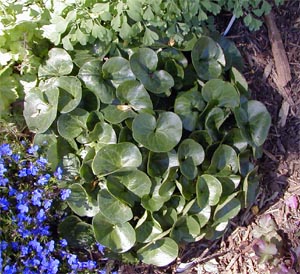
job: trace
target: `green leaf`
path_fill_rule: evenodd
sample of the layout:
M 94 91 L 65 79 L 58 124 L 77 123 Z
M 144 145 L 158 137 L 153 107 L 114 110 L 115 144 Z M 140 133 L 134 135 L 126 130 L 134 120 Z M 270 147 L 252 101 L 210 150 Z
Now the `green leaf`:
M 143 263 L 148 264 L 152 264 L 160 267 L 165 266 L 169 264 L 173 261 L 175 260 L 178 255 L 178 246 L 175 241 L 170 238 L 163 238 L 143 247 L 137 251 L 137 254 L 139 258 Z
M 75 109 L 79 104 L 81 100 L 82 96 L 82 91 L 81 84 L 80 80 L 76 77 L 68 76 L 61 76 L 55 80 L 54 85 L 59 88 L 60 93 L 59 94 L 58 110 L 62 113 L 66 113 L 71 111 Z
M 229 196 L 221 203 L 216 207 L 214 214 L 214 219 L 215 223 L 221 223 L 226 222 L 236 216 L 239 212 L 241 208 L 241 205 L 240 200 L 234 197 L 238 194 L 237 193 L 233 193 L 233 194 Z
M 116 91 L 116 94 L 118 98 L 121 102 L 123 104 L 128 105 L 134 109 L 136 111 L 140 111 L 144 109 L 153 109 L 152 101 L 148 93 L 143 86 L 137 81 L 133 80 L 129 80 L 124 82 L 119 85 Z
M 105 218 L 112 224 L 121 224 L 126 222 L 132 219 L 133 215 L 132 211 L 131 211 L 130 207 L 123 203 L 111 194 L 110 193 L 109 191 L 105 189 L 101 189 L 98 193 L 97 199 L 98 201 L 100 211 Z
M 48 58 L 45 65 L 41 65 L 38 70 L 38 76 L 41 77 L 45 77 L 58 76 L 67 75 L 71 73 L 73 69 L 73 65 L 72 60 L 69 54 L 63 49 L 57 48 L 53 48 L 48 52 L 49 60 Z
M 200 208 L 204 208 L 208 205 L 212 206 L 217 205 L 221 196 L 222 192 L 222 185 L 218 179 L 211 175 L 205 174 L 203 175 L 198 177 L 196 188 L 197 198 L 197 202 Z
M 222 134 L 219 131 L 220 128 L 226 119 L 224 112 L 221 108 L 215 107 L 207 114 L 205 122 L 205 128 L 211 137 L 214 141 L 217 141 L 222 138 Z
M 57 114 L 57 110 L 59 94 L 59 90 L 55 87 L 51 87 L 43 91 L 39 88 L 35 88 L 25 95 L 24 111 L 23 114 L 27 124 L 28 128 L 32 131 L 38 133 L 42 133 L 46 131 L 51 125 L 55 119 Z
M 214 102 L 217 106 L 222 107 L 228 107 L 233 108 L 238 106 L 240 102 L 239 94 L 237 92 L 233 85 L 227 82 L 223 81 L 219 79 L 212 79 L 207 82 L 203 87 L 202 92 L 203 99 L 207 102 Z
M 59 134 L 63 137 L 67 139 L 72 139 L 78 137 L 83 131 L 87 130 L 87 125 L 86 125 L 89 114 L 88 112 L 82 109 L 78 108 L 71 112 L 64 114 L 60 115 L 57 122 L 57 127 Z
M 257 168 L 254 169 L 250 171 L 249 171 L 245 178 L 243 182 L 243 186 L 244 202 L 244 208 L 249 207 L 255 203 L 258 191 L 259 182 L 259 178 L 257 175 Z
M 155 219 L 151 218 L 150 220 L 147 220 L 140 225 L 141 226 L 136 227 L 136 234 L 137 242 L 143 243 L 147 243 L 152 241 L 157 238 L 157 236 L 161 234 L 163 231 L 160 225 Z
M 99 212 L 93 219 L 92 223 L 95 235 L 96 240 L 101 244 L 112 250 L 113 252 L 122 253 L 126 252 L 134 246 L 136 239 L 135 231 L 131 225 L 127 222 L 120 224 L 112 224 Z
M 73 211 L 75 213 L 80 216 L 84 216 L 91 217 L 95 216 L 99 211 L 99 209 L 97 201 L 87 194 L 86 190 L 79 184 L 78 183 L 74 183 L 69 187 L 71 191 L 71 193 L 68 199 L 67 198 L 67 202 L 69 206 Z
M 92 164 L 93 173 L 97 175 L 104 176 L 125 169 L 135 169 L 142 164 L 142 156 L 138 148 L 134 144 L 123 142 L 125 143 L 113 144 L 109 144 L 102 148 L 97 152 Z
M 219 173 L 223 175 L 228 174 L 237 173 L 238 171 L 239 166 L 237 154 L 233 148 L 227 145 L 221 144 L 214 153 L 212 158 L 210 168 L 209 166 L 208 172 L 214 174 Z
M 182 132 L 182 124 L 180 119 L 175 113 L 169 112 L 164 112 L 159 115 L 157 121 L 153 115 L 145 113 L 141 113 L 137 115 L 133 121 L 132 127 L 133 133 L 133 137 L 136 141 L 140 143 L 150 150 L 154 152 L 167 152 L 173 149 L 179 142 L 181 138 Z
M 160 39 L 159 38 L 158 34 L 155 32 L 146 27 L 145 26 L 145 30 L 144 35 L 142 39 L 142 41 L 143 45 L 148 46 L 150 46 L 154 44 L 156 40 Z
M 86 223 L 81 221 L 81 219 L 74 215 L 70 215 L 65 218 L 58 226 L 58 230 L 60 237 L 67 240 L 69 246 L 75 248 L 90 248 L 90 246 L 94 244 L 95 240 L 94 233 L 92 225 Z
M 156 71 L 158 60 L 157 54 L 151 49 L 147 48 L 141 48 L 131 56 L 130 61 L 130 65 L 132 70 L 134 74 L 142 83 L 146 89 L 156 94 L 166 93 L 167 94 L 169 93 L 169 89 L 174 85 L 174 81 L 171 75 L 167 72 L 162 70 Z
M 145 195 L 149 194 L 150 192 L 152 183 L 148 176 L 143 172 L 139 170 L 133 170 L 131 171 L 126 171 L 115 173 L 107 177 L 107 181 L 116 182 L 123 184 L 127 189 L 136 195 L 141 198 Z
M 136 114 L 132 111 L 130 107 L 126 105 L 109 105 L 100 110 L 103 113 L 105 121 L 106 120 L 112 124 L 118 124 L 129 118 L 131 118 L 135 117 Z
M 261 146 L 265 141 L 267 137 L 271 124 L 271 117 L 265 106 L 260 101 L 251 100 L 246 103 L 241 107 L 234 110 L 235 117 L 242 134 L 252 146 Z
M 194 131 L 197 126 L 200 112 L 204 110 L 205 104 L 202 97 L 200 92 L 196 89 L 194 88 L 190 90 L 185 92 L 180 93 L 176 98 L 174 106 L 174 111 L 178 114 L 182 121 L 184 129 L 191 131 Z
M 183 175 L 188 179 L 192 180 L 195 179 L 198 174 L 198 171 L 197 166 L 199 166 L 204 160 L 205 154 L 202 146 L 198 143 L 191 139 L 185 139 L 185 140 L 181 142 L 178 148 L 178 157 L 180 166 L 180 170 Z
M 200 234 L 200 226 L 199 224 L 193 216 L 184 216 L 179 219 L 175 224 L 169 236 L 177 242 L 194 242 L 196 237 Z
M 230 78 L 231 82 L 239 92 L 241 97 L 241 103 L 243 103 L 250 98 L 250 93 L 248 89 L 248 84 L 246 80 L 242 74 L 234 67 L 232 67 L 229 72 L 230 72 Z
M 131 70 L 130 66 L 129 61 L 122 57 L 112 57 L 106 61 L 103 65 L 102 68 L 103 78 L 106 80 L 111 80 L 111 81 L 115 87 L 127 80 L 135 80 L 135 76 Z
M 242 134 L 240 129 L 236 128 L 234 128 L 228 132 L 223 141 L 223 143 L 229 145 L 234 148 L 239 152 L 241 152 L 245 151 L 248 145 L 248 143 L 246 139 Z
M 114 88 L 106 83 L 105 83 L 103 78 L 102 75 L 102 63 L 97 60 L 93 60 L 95 61 L 90 61 L 85 63 L 80 69 L 78 75 L 79 78 L 84 82 L 86 87 L 91 91 L 94 92 L 101 102 L 108 104 L 112 103 L 112 102 L 115 97 L 114 92 Z
M 147 173 L 152 177 L 162 177 L 164 173 L 168 170 L 169 166 L 169 161 L 170 161 L 168 153 L 164 152 L 165 153 L 157 153 L 149 151 L 148 161 L 147 168 Z
M 210 37 L 202 36 L 196 43 L 192 50 L 191 56 L 193 65 L 200 79 L 207 80 L 219 77 L 222 73 L 222 69 L 225 65 L 225 57 L 220 46 L 212 39 Z
M 207 206 L 201 209 L 199 208 L 197 208 L 197 203 L 195 202 L 193 207 L 192 207 L 191 211 L 193 211 L 193 215 L 190 216 L 192 216 L 197 220 L 200 226 L 200 228 L 202 228 L 209 222 L 211 215 L 211 206 L 207 205 Z

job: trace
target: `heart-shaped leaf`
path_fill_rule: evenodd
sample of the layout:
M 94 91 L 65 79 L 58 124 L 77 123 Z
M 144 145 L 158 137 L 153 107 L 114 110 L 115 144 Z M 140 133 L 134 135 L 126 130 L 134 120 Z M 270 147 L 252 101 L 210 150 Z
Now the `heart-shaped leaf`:
M 92 223 L 95 235 L 96 240 L 101 244 L 112 250 L 113 252 L 122 253 L 126 252 L 134 246 L 136 240 L 135 231 L 131 225 L 127 222 L 120 224 L 112 224 L 99 212 L 93 219 Z
M 197 220 L 200 226 L 200 228 L 202 228 L 207 224 L 210 219 L 211 215 L 211 206 L 207 205 L 206 207 L 201 209 L 196 202 L 195 202 L 189 213 L 191 213 L 193 217 Z
M 156 152 L 167 152 L 173 149 L 179 142 L 181 138 L 182 132 L 182 124 L 180 119 L 175 113 L 169 112 L 164 112 L 159 115 L 157 121 L 151 114 L 145 113 L 141 113 L 137 115 L 133 121 L 132 127 L 133 133 L 133 138 L 151 151 Z
M 214 153 L 211 162 L 211 164 L 208 170 L 209 173 L 214 174 L 219 173 L 224 175 L 227 174 L 237 173 L 238 172 L 239 164 L 237 154 L 233 148 L 227 145 L 221 144 Z
M 129 61 L 122 57 L 118 56 L 116 57 L 112 57 L 105 62 L 102 67 L 103 78 L 106 80 L 111 80 L 111 81 L 115 87 L 127 80 L 135 80 L 135 76 L 131 70 L 130 66 Z
M 134 109 L 135 111 L 139 111 L 145 109 L 153 109 L 152 101 L 148 93 L 145 89 L 143 85 L 142 85 L 137 81 L 133 80 L 129 80 L 124 82 L 119 85 L 117 89 L 116 94 L 118 98 L 121 102 L 123 104 L 128 105 Z
M 163 231 L 159 223 L 153 218 L 149 219 L 151 220 L 147 220 L 141 224 L 141 225 L 136 228 L 136 237 L 138 242 L 143 243 L 147 243 L 152 241 L 158 237 L 158 235 L 162 233 Z
M 150 152 L 152 151 L 149 152 L 148 160 L 147 171 L 150 176 L 155 177 L 162 177 L 164 173 L 168 170 L 169 166 L 169 157 L 168 153 L 165 152 L 161 153 Z
M 240 129 L 236 128 L 234 128 L 228 132 L 225 137 L 223 141 L 223 143 L 231 146 L 237 150 L 238 152 L 242 152 L 245 151 L 248 145 L 248 143 L 246 139 L 242 134 Z
M 169 236 L 177 242 L 194 242 L 196 237 L 200 234 L 200 226 L 199 224 L 193 216 L 186 216 L 179 219 L 174 226 Z
M 255 146 L 261 146 L 265 141 L 267 137 L 270 128 L 271 122 L 271 117 L 265 106 L 260 101 L 251 100 L 239 107 L 234 110 L 235 117 L 238 125 L 241 130 L 242 135 L 249 141 L 249 143 Z
M 112 224 L 119 224 L 124 223 L 132 219 L 133 215 L 131 210 L 130 207 L 123 203 L 115 197 L 109 193 L 109 191 L 105 189 L 101 189 L 98 193 L 98 198 L 97 196 L 100 211 L 104 217 L 106 217 L 108 221 Z
M 200 208 L 204 208 L 208 205 L 213 206 L 217 204 L 222 194 L 222 185 L 218 179 L 213 176 L 206 174 L 203 175 L 199 177 L 198 178 L 196 188 L 197 198 L 197 202 Z
M 237 194 L 238 193 L 233 193 L 233 194 L 229 196 L 221 203 L 216 207 L 214 214 L 214 219 L 215 223 L 219 224 L 220 223 L 226 222 L 236 216 L 239 212 L 241 208 L 241 202 L 235 197 Z
M 181 176 L 178 181 L 176 181 L 177 188 L 178 188 L 180 192 L 186 200 L 190 200 L 194 195 L 196 193 L 195 184 L 192 180 L 187 179 L 185 176 Z
M 212 39 L 206 36 L 202 36 L 196 43 L 193 48 L 191 53 L 192 61 L 194 67 L 200 79 L 207 80 L 217 78 L 222 74 L 222 69 L 225 65 L 225 57 L 220 46 Z
M 116 182 L 118 182 L 122 184 L 130 191 L 136 195 L 141 198 L 145 195 L 149 194 L 150 192 L 152 183 L 148 176 L 143 172 L 139 170 L 132 170 L 130 171 L 126 171 L 115 173 L 107 177 L 107 181 Z
M 103 176 L 119 171 L 123 169 L 136 169 L 142 162 L 142 156 L 138 148 L 134 144 L 123 142 L 125 143 L 113 144 L 109 144 L 102 148 L 97 152 L 92 164 L 92 167 L 94 174 Z
M 130 65 L 132 70 L 135 75 L 142 83 L 146 89 L 152 92 L 157 94 L 164 93 L 169 93 L 169 89 L 174 85 L 174 81 L 171 75 L 167 72 L 162 70 L 156 71 L 158 60 L 157 54 L 151 49 L 147 48 L 141 48 L 131 56 L 130 61 Z
M 197 126 L 198 121 L 200 112 L 204 109 L 205 105 L 200 92 L 196 89 L 194 88 L 190 90 L 185 92 L 180 93 L 176 98 L 174 106 L 174 111 L 179 115 L 182 120 L 183 125 L 184 129 L 191 131 L 194 131 Z
M 135 117 L 135 113 L 132 111 L 130 106 L 122 105 L 109 105 L 102 109 L 101 110 L 102 114 L 103 113 L 105 120 L 112 124 L 118 124 L 129 118 L 131 118 Z
M 86 123 L 88 118 L 89 114 L 86 110 L 78 108 L 71 112 L 64 114 L 60 115 L 57 122 L 57 127 L 59 134 L 63 137 L 67 139 L 72 139 L 78 137 L 81 133 L 87 129 Z
M 71 191 L 71 193 L 67 200 L 67 202 L 69 206 L 77 215 L 82 216 L 92 217 L 96 215 L 99 211 L 99 207 L 97 201 L 87 194 L 86 190 L 79 184 L 78 183 L 74 183 L 69 187 Z
M 82 91 L 81 84 L 80 80 L 76 77 L 66 76 L 62 76 L 58 78 L 57 78 L 54 84 L 55 86 L 59 88 L 59 97 L 58 110 L 62 113 L 67 113 L 75 109 L 79 104 L 81 100 L 82 96 Z
M 28 128 L 32 131 L 38 133 L 42 133 L 46 131 L 51 125 L 55 119 L 57 114 L 57 108 L 58 104 L 59 92 L 58 88 L 54 87 L 44 90 L 43 92 L 40 88 L 35 88 L 25 95 L 24 111 L 23 114 L 25 118 Z
M 233 66 L 230 70 L 230 78 L 231 82 L 236 88 L 239 92 L 241 97 L 241 103 L 243 103 L 249 99 L 250 97 L 250 93 L 248 89 L 248 84 L 246 80 L 242 74 L 234 67 Z
M 88 248 L 92 245 L 94 244 L 95 240 L 94 233 L 92 225 L 89 224 L 85 222 L 81 221 L 81 219 L 76 216 L 72 215 L 68 216 L 59 224 L 58 229 L 59 235 L 63 238 L 67 240 L 69 246 L 73 247 L 74 248 L 81 248 L 83 247 Z
M 95 94 L 100 100 L 102 102 L 106 104 L 111 104 L 115 97 L 114 90 L 114 88 L 104 81 L 103 77 L 102 76 L 102 62 L 101 62 L 97 60 L 93 60 L 93 61 L 86 62 L 80 69 L 78 75 L 79 78 L 84 82 L 86 87 Z
M 178 246 L 175 241 L 170 238 L 162 238 L 144 247 L 143 247 L 137 251 L 137 254 L 139 258 L 142 262 L 148 264 L 152 264 L 161 267 L 161 266 L 165 266 L 169 264 L 173 261 L 175 260 L 178 255 Z
M 223 124 L 227 117 L 225 116 L 224 112 L 221 108 L 215 107 L 207 114 L 205 121 L 205 127 L 207 131 L 213 140 L 216 141 L 220 140 L 222 138 L 222 134 L 219 131 L 220 128 L 222 124 Z
M 113 128 L 110 124 L 103 122 L 98 122 L 92 132 L 90 132 L 89 137 L 91 141 L 93 141 L 97 142 L 99 148 L 101 145 L 108 144 L 115 144 L 117 141 L 117 137 L 115 132 Z
M 244 202 L 244 206 L 245 208 L 251 206 L 255 201 L 257 196 L 259 181 L 259 179 L 257 175 L 257 168 L 251 170 L 246 176 L 243 183 Z
M 71 58 L 69 54 L 64 49 L 58 48 L 53 48 L 48 52 L 49 60 L 48 58 L 45 65 L 41 65 L 38 70 L 38 76 L 41 77 L 47 77 L 67 75 L 71 73 L 73 69 L 73 63 Z
M 203 99 L 207 102 L 214 102 L 217 106 L 222 107 L 227 107 L 234 108 L 238 106 L 240 102 L 240 98 L 238 93 L 234 87 L 233 85 L 228 82 L 223 81 L 219 79 L 212 79 L 205 83 L 205 84 L 202 89 L 202 93 Z
M 181 142 L 178 148 L 178 157 L 180 165 L 180 170 L 183 175 L 187 178 L 191 180 L 195 179 L 198 174 L 198 171 L 197 166 L 199 166 L 203 161 L 205 156 L 204 151 L 201 145 L 193 140 L 191 139 L 185 139 L 185 140 Z

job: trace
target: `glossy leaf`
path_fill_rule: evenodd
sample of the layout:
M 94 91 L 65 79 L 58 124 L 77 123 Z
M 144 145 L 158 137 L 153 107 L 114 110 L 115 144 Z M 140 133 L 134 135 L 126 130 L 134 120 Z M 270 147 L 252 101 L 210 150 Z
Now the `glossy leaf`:
M 211 138 L 215 141 L 217 141 L 221 139 L 222 138 L 222 134 L 219 131 L 220 128 L 222 124 L 223 124 L 227 117 L 226 117 L 224 112 L 221 108 L 215 107 L 207 114 L 205 121 L 205 128 L 209 134 Z
M 240 102 L 240 98 L 239 95 L 233 85 L 228 82 L 218 79 L 212 79 L 205 83 L 205 84 L 202 89 L 202 93 L 203 99 L 207 102 L 214 102 L 217 106 L 222 107 L 228 107 L 233 108 L 238 106 Z
M 167 152 L 173 149 L 179 142 L 181 138 L 182 130 L 182 124 L 180 118 L 175 114 L 171 112 L 164 112 L 159 115 L 157 121 L 153 115 L 145 113 L 141 113 L 137 115 L 133 121 L 132 127 L 133 133 L 133 138 L 151 151 L 156 152 Z
M 179 115 L 182 120 L 183 125 L 184 129 L 191 131 L 195 130 L 197 126 L 198 121 L 200 112 L 204 109 L 205 105 L 200 92 L 193 88 L 193 89 L 189 91 L 183 92 L 177 96 L 175 101 L 174 108 L 175 113 Z
M 73 63 L 71 58 L 69 54 L 64 49 L 58 48 L 52 48 L 48 53 L 49 58 L 47 59 L 45 64 L 40 66 L 38 70 L 38 76 L 41 77 L 45 77 L 58 76 L 67 75 L 71 73 L 73 69 Z
M 139 170 L 134 170 L 130 171 L 126 171 L 115 173 L 107 177 L 107 180 L 110 181 L 114 182 L 118 182 L 122 184 L 130 191 L 136 195 L 141 198 L 145 195 L 150 193 L 152 183 L 148 176 L 143 172 Z
M 131 107 L 136 111 L 139 111 L 145 109 L 153 109 L 153 107 L 151 99 L 148 93 L 143 86 L 137 81 L 133 80 L 129 80 L 124 82 L 119 85 L 116 91 L 116 94 L 118 98 L 122 103 Z
M 87 194 L 86 190 L 79 184 L 78 183 L 74 183 L 69 187 L 71 191 L 71 193 L 68 199 L 67 198 L 67 202 L 72 211 L 76 213 L 77 215 L 82 216 L 92 217 L 96 215 L 99 211 L 99 209 L 97 201 Z
M 215 177 L 207 174 L 199 176 L 198 178 L 196 188 L 197 197 L 197 201 L 200 208 L 204 208 L 208 205 L 213 206 L 217 204 L 222 194 L 222 185 L 219 180 Z
M 214 174 L 219 173 L 223 174 L 223 175 L 227 174 L 228 175 L 232 173 L 237 173 L 238 171 L 239 166 L 237 154 L 233 148 L 227 145 L 221 144 L 214 153 L 211 162 L 211 164 L 208 170 L 209 172 Z
M 267 137 L 270 128 L 271 122 L 271 117 L 265 106 L 259 101 L 252 100 L 247 102 L 241 107 L 235 109 L 234 113 L 238 125 L 241 130 L 242 135 L 252 144 L 255 146 L 261 146 L 265 141 Z
M 195 239 L 200 233 L 200 226 L 199 224 L 193 216 L 185 216 L 180 219 L 177 222 L 174 226 L 169 236 L 177 242 L 191 242 L 195 241 Z
M 224 201 L 217 206 L 214 213 L 214 217 L 213 217 L 216 223 L 221 223 L 226 222 L 234 217 L 238 214 L 241 209 L 241 202 L 235 197 L 237 194 L 238 193 L 234 193 L 226 198 Z
M 175 241 L 170 238 L 163 238 L 143 247 L 137 251 L 137 254 L 139 258 L 142 262 L 148 264 L 152 264 L 161 267 L 161 266 L 165 266 L 169 264 L 173 261 L 175 260 L 178 255 L 178 246 Z
M 98 201 L 100 211 L 104 217 L 106 217 L 108 221 L 112 224 L 121 224 L 126 222 L 132 219 L 133 216 L 132 211 L 129 206 L 128 206 L 109 193 L 109 191 L 105 189 L 101 189 L 98 193 L 97 199 Z
M 125 169 L 136 169 L 142 162 L 142 156 L 138 148 L 134 144 L 130 143 L 120 143 L 118 144 L 109 144 L 102 148 L 97 152 L 92 164 L 92 167 L 94 174 L 103 176 Z
M 150 176 L 155 177 L 162 177 L 164 173 L 168 170 L 169 166 L 170 163 L 168 162 L 170 161 L 169 156 L 167 152 L 158 153 L 152 152 L 150 151 L 149 153 L 147 167 L 147 171 Z
M 244 207 L 248 207 L 252 205 L 253 205 L 257 196 L 259 183 L 259 178 L 257 175 L 257 168 L 256 168 L 252 170 L 246 175 L 246 176 L 243 182 L 243 186 L 244 202 Z
M 136 240 L 135 231 L 131 225 L 127 222 L 120 224 L 112 224 L 99 212 L 93 219 L 92 223 L 95 235 L 96 240 L 101 244 L 112 250 L 113 252 L 122 253 L 126 252 L 134 246 Z
M 231 146 L 236 149 L 237 152 L 241 152 L 245 151 L 248 145 L 248 143 L 246 139 L 242 134 L 240 129 L 236 128 L 234 128 L 228 132 L 225 137 L 223 141 L 223 143 Z
M 131 70 L 130 66 L 129 61 L 122 57 L 111 57 L 103 64 L 102 68 L 103 78 L 106 80 L 111 80 L 113 84 L 117 87 L 117 86 L 125 81 L 130 80 L 135 80 L 135 76 Z
M 57 114 L 57 108 L 58 104 L 59 92 L 58 88 L 54 87 L 42 91 L 40 88 L 35 88 L 25 95 L 24 111 L 23 114 L 27 124 L 28 128 L 32 131 L 38 133 L 42 133 L 46 131 L 51 125 L 55 119 Z
M 191 56 L 193 65 L 200 79 L 207 80 L 219 77 L 222 73 L 222 69 L 225 65 L 225 57 L 220 46 L 212 39 L 206 36 L 202 36 L 196 43 L 192 50 Z
M 138 242 L 143 243 L 147 243 L 152 241 L 158 237 L 163 231 L 160 225 L 155 219 L 151 218 L 150 220 L 147 220 L 141 224 L 141 225 L 136 228 L 136 237 Z
M 201 145 L 193 140 L 191 139 L 185 139 L 185 140 L 181 142 L 178 148 L 178 157 L 180 165 L 180 170 L 183 175 L 187 178 L 191 180 L 195 179 L 198 174 L 198 171 L 197 166 L 198 166 L 203 162 L 205 155 L 204 151 Z
M 157 54 L 151 49 L 147 48 L 141 48 L 131 56 L 130 61 L 130 65 L 132 70 L 135 75 L 142 83 L 146 89 L 152 92 L 157 94 L 164 93 L 168 93 L 170 88 L 174 85 L 174 81 L 171 75 L 167 72 L 162 70 L 156 71 L 158 60 Z
M 115 98 L 114 89 L 113 87 L 106 83 L 105 82 L 102 76 L 102 62 L 101 62 L 97 60 L 93 60 L 93 61 L 86 62 L 80 69 L 78 75 L 79 78 L 84 82 L 86 87 L 95 94 L 99 98 L 102 103 L 108 104 L 112 103 L 113 99 Z
M 89 113 L 83 109 L 77 108 L 71 112 L 64 114 L 60 115 L 58 120 L 57 123 L 57 127 L 59 134 L 63 137 L 67 139 L 72 139 L 78 137 L 82 132 L 86 130 L 86 124 L 88 117 Z
M 109 105 L 104 108 L 100 111 L 103 113 L 105 120 L 112 124 L 118 124 L 129 118 L 131 118 L 135 117 L 135 113 L 131 110 L 131 107 L 129 107 L 122 105 Z

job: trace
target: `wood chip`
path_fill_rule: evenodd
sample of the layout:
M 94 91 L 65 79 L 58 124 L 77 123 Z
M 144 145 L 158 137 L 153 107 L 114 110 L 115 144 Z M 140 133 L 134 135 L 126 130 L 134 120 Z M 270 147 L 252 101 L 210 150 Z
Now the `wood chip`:
M 291 73 L 288 59 L 285 51 L 280 32 L 279 31 L 275 22 L 273 13 L 271 11 L 269 14 L 265 16 L 265 19 L 268 30 L 269 39 L 271 43 L 272 51 L 275 63 L 276 72 L 277 72 L 279 79 L 279 84 L 284 88 L 291 79 Z
M 279 117 L 278 126 L 283 128 L 284 127 L 285 127 L 289 111 L 290 107 L 289 103 L 287 101 L 283 100 L 279 113 Z

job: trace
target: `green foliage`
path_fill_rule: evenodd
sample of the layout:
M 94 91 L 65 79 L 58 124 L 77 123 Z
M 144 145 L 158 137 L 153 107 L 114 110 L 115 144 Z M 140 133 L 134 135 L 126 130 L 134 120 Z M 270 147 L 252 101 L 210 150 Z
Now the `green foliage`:
M 36 144 L 49 142 L 48 159 L 64 167 L 66 183 L 72 191 L 67 203 L 76 215 L 68 217 L 61 226 L 61 233 L 67 238 L 68 225 L 76 247 L 81 234 L 88 233 L 82 242 L 91 242 L 93 238 L 113 252 L 137 258 L 146 263 L 161 266 L 171 263 L 178 256 L 178 244 L 186 242 L 191 242 L 205 237 L 209 239 L 220 237 L 227 227 L 229 220 L 237 215 L 241 208 L 251 205 L 255 200 L 257 181 L 256 170 L 251 163 L 265 140 L 270 126 L 270 115 L 261 103 L 250 99 L 245 79 L 232 65 L 240 66 L 241 58 L 233 44 L 223 43 L 234 50 L 223 51 L 222 46 L 209 37 L 203 37 L 194 43 L 192 50 L 184 53 L 171 47 L 156 51 L 149 48 L 136 48 L 128 51 L 120 45 L 104 59 L 87 52 L 77 52 L 74 56 L 59 48 L 53 48 L 49 53 L 49 58 L 39 68 L 39 85 L 26 94 L 24 115 L 30 129 L 36 132 L 35 140 Z M 199 69 L 204 63 L 209 74 Z M 231 60 L 231 66 L 227 67 L 226 60 Z M 188 64 L 189 55 L 193 63 Z M 85 62 L 74 62 L 85 58 Z

